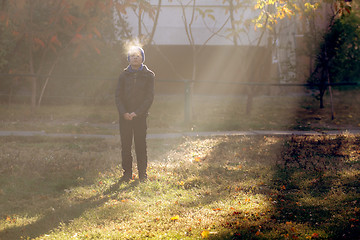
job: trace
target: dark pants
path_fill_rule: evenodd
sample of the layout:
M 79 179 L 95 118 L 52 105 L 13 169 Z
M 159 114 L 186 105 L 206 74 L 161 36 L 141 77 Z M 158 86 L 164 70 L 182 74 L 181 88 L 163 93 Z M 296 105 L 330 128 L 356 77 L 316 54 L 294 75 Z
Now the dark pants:
M 147 122 L 147 117 L 136 117 L 130 121 L 124 119 L 120 116 L 119 126 L 120 128 L 121 148 L 122 162 L 122 166 L 124 170 L 124 176 L 132 178 L 132 162 L 133 158 L 131 153 L 133 138 L 134 140 L 136 157 L 137 161 L 137 165 L 140 179 L 146 177 L 147 161 L 147 147 L 146 142 Z

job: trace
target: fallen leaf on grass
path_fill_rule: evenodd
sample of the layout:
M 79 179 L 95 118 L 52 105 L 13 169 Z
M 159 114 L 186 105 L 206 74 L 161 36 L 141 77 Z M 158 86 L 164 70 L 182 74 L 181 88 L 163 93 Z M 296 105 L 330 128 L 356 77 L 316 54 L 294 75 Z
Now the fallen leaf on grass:
M 313 239 L 319 238 L 319 234 L 317 233 L 313 233 L 311 236 L 312 240 Z
M 209 237 L 210 232 L 206 230 L 204 230 L 201 234 L 202 238 L 204 238 L 204 239 Z
M 178 215 L 171 217 L 171 220 L 174 221 L 179 220 L 179 215 Z
M 12 218 L 9 216 L 6 217 L 6 222 L 10 222 L 11 223 L 12 222 Z

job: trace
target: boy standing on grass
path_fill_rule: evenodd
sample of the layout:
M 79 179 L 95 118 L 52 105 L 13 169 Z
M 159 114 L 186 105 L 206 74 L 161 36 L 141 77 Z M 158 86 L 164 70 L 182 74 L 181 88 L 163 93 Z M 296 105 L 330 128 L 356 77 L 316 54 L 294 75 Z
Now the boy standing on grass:
M 123 177 L 119 180 L 122 182 L 126 182 L 132 179 L 132 153 L 131 153 L 133 138 L 134 140 L 136 157 L 137 159 L 137 165 L 140 181 L 143 182 L 147 180 L 147 148 L 146 144 L 147 122 L 148 111 L 153 102 L 154 96 L 154 84 L 155 74 L 144 65 L 145 57 L 144 50 L 140 47 L 132 47 L 128 53 L 128 60 L 129 64 L 127 68 L 120 74 L 116 91 L 116 103 L 119 114 L 119 122 L 121 145 L 122 167 L 124 171 Z

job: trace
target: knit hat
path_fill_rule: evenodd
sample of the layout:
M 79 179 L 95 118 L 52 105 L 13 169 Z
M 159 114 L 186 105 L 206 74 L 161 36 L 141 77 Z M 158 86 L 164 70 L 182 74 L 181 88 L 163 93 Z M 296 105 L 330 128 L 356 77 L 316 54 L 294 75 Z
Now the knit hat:
M 134 52 L 135 51 L 140 51 L 142 58 L 142 63 L 144 63 L 145 59 L 145 55 L 144 51 L 141 47 L 137 46 L 132 46 L 134 47 L 131 47 L 128 53 L 128 57 L 127 58 L 128 62 L 130 62 L 130 54 Z

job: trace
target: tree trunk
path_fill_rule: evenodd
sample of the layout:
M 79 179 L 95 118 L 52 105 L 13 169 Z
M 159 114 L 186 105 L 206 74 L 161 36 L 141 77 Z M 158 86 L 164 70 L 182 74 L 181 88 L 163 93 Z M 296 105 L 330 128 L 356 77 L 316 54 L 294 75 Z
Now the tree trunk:
M 156 13 L 153 26 L 150 36 L 149 36 L 147 44 L 151 44 L 152 40 L 153 42 L 153 37 L 154 37 L 158 22 L 159 14 L 161 9 L 162 1 L 163 0 L 158 0 L 157 12 Z
M 233 42 L 234 46 L 238 46 L 238 42 L 237 41 L 238 36 L 236 33 L 235 35 L 236 29 L 234 17 L 234 7 L 233 0 L 228 0 L 229 4 L 230 12 L 229 10 L 230 18 L 231 27 L 233 31 Z
M 246 110 L 246 114 L 248 115 L 252 114 L 251 113 L 253 103 L 254 91 L 253 87 L 249 86 L 248 88 L 247 86 L 247 93 Z
M 31 106 L 33 110 L 36 106 L 36 102 L 37 86 L 37 79 L 35 75 L 33 57 L 33 31 L 32 27 L 33 23 L 33 6 L 32 1 L 29 1 L 30 5 L 29 12 L 30 10 L 30 25 L 29 30 L 30 32 L 28 42 L 29 40 L 29 67 L 30 72 L 33 76 L 31 78 L 31 89 L 32 87 L 31 96 Z
M 320 108 L 323 109 L 324 107 L 324 99 L 323 101 L 324 95 L 326 90 L 324 86 L 320 86 L 319 88 L 320 92 L 319 96 L 320 100 L 319 98 L 320 102 Z
M 42 90 L 40 94 L 38 102 L 38 106 L 42 105 L 41 104 L 42 99 L 46 88 L 49 81 L 51 77 L 50 77 L 54 69 L 57 64 L 59 58 L 59 56 L 53 64 L 49 72 L 45 82 L 42 88 Z
M 252 108 L 253 102 L 253 98 L 255 94 L 255 87 L 253 86 L 249 86 L 248 89 L 247 95 L 246 110 L 246 114 L 250 115 Z M 256 47 L 259 47 L 261 43 L 263 37 L 265 33 L 268 23 L 268 15 L 265 22 L 265 26 L 263 27 L 263 31 L 262 31 L 260 36 L 256 45 Z M 253 76 L 253 72 L 248 72 L 248 76 Z M 250 69 L 252 69 L 250 66 L 249 70 Z M 250 70 L 252 71 L 254 70 Z M 255 80 L 256 82 L 256 79 Z

